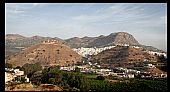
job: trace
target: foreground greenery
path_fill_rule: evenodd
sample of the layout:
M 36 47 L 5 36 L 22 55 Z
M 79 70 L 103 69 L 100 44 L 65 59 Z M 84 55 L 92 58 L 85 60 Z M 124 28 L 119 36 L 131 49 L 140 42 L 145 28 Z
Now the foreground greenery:
M 5 68 L 13 68 L 12 64 L 8 63 L 5 63 Z
M 46 68 L 42 71 L 42 75 L 40 80 L 37 80 L 35 84 L 47 83 L 61 86 L 66 91 L 90 91 L 88 90 L 95 91 L 167 91 L 167 81 L 154 80 L 136 79 L 121 79 L 122 82 L 111 83 L 106 80 L 107 79 L 101 76 L 97 76 L 96 78 L 93 77 L 97 75 L 93 75 L 91 76 L 88 74 L 84 74 L 76 71 L 72 72 L 62 71 L 59 70 L 59 67 L 49 67 L 51 68 Z M 128 80 L 131 82 L 124 82 L 124 80 Z
M 25 64 L 21 67 L 19 69 L 24 71 L 25 74 L 29 77 L 31 77 L 33 73 L 36 73 L 34 72 L 42 70 L 42 66 L 38 63 L 32 64 L 25 63 L 27 64 Z M 18 66 L 17 65 L 17 67 L 18 67 Z
M 45 83 L 57 85 L 63 87 L 64 91 L 167 91 L 167 80 L 149 80 L 137 78 L 127 79 L 129 78 L 118 78 L 114 76 L 102 77 L 104 76 L 98 76 L 95 74 L 86 74 L 80 73 L 80 71 L 81 70 L 77 69 L 74 71 L 73 72 L 63 71 L 60 70 L 60 66 L 56 66 L 43 69 L 39 63 L 35 63 L 37 64 L 26 64 L 21 67 L 18 67 L 22 70 L 27 74 L 33 84 L 38 85 L 42 83 Z M 107 80 L 118 80 L 118 82 L 116 82 L 112 83 Z M 10 67 L 11 67 L 10 63 L 5 66 Z M 38 74 L 37 70 L 38 71 L 42 71 L 43 72 L 38 72 L 42 74 Z M 33 75 L 36 73 L 37 78 Z M 128 82 L 124 82 L 127 80 L 128 80 Z

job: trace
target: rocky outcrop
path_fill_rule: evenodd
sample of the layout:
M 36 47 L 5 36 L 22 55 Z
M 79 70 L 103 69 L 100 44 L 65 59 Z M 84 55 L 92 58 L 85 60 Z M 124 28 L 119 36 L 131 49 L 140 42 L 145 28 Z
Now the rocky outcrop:
M 106 36 L 100 35 L 102 36 L 96 37 L 85 37 L 81 38 L 75 37 L 77 38 L 72 38 L 65 40 L 72 48 L 87 47 L 102 47 L 110 45 L 118 45 L 122 44 L 135 45 L 140 45 L 138 41 L 130 34 L 125 32 L 119 32 L 115 33 L 111 33 L 110 35 Z

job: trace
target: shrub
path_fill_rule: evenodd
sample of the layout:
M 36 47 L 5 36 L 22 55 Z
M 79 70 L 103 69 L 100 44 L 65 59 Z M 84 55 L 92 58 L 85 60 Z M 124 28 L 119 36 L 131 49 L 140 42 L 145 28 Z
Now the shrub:
M 13 67 L 12 64 L 8 63 L 5 63 L 5 68 L 12 68 Z
M 97 75 L 96 80 L 104 80 L 106 79 L 102 76 L 98 76 Z

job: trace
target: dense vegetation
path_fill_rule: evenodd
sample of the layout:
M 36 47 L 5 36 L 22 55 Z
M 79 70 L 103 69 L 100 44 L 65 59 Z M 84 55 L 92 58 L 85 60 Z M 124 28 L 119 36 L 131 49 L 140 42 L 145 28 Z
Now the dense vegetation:
M 60 70 L 60 66 L 55 66 L 47 68 L 42 69 L 42 66 L 38 63 L 34 63 L 36 64 L 26 64 L 21 67 L 17 67 L 20 68 L 22 70 L 24 70 L 25 74 L 27 74 L 30 79 L 35 85 L 43 83 L 45 83 L 57 85 L 63 87 L 64 91 L 167 91 L 167 80 L 149 80 L 137 78 L 129 79 L 116 78 L 113 76 L 104 77 L 102 76 L 98 76 L 94 74 L 86 74 L 80 73 L 80 71 L 77 67 L 75 71 L 70 72 L 66 71 L 62 71 Z M 107 80 L 118 80 L 118 82 L 116 82 L 112 83 Z M 12 67 L 11 64 L 6 63 L 6 66 L 4 67 Z M 34 75 L 35 73 L 36 75 L 36 76 Z M 125 81 L 128 80 L 128 82 Z M 37 72 L 40 71 L 42 72 Z M 24 79 L 23 82 L 25 81 Z
M 156 67 L 163 71 L 167 72 L 167 57 L 163 56 L 165 55 L 160 55 L 160 56 L 156 54 L 155 57 L 156 55 L 159 63 L 164 63 L 165 65 L 158 67 Z
M 5 68 L 12 68 L 13 67 L 12 64 L 8 63 L 5 63 Z
M 42 75 L 40 80 L 37 80 L 38 83 L 47 83 L 61 86 L 66 91 L 90 91 L 88 90 L 95 91 L 167 91 L 167 81 L 153 80 L 137 79 L 125 79 L 131 81 L 129 82 L 125 82 L 124 79 L 121 79 L 122 82 L 120 82 L 112 83 L 108 82 L 106 78 L 102 76 L 98 76 L 95 78 L 89 78 L 89 74 L 84 74 L 77 71 L 72 72 L 62 71 L 59 70 L 59 66 L 54 67 L 46 68 L 42 71 Z
M 23 65 L 20 69 L 24 71 L 25 74 L 29 77 L 31 77 L 33 73 L 36 73 L 34 72 L 42 70 L 42 66 L 38 63 L 32 64 L 30 64 L 27 63 Z
M 89 87 L 87 79 L 88 78 L 84 77 L 86 76 L 76 71 L 74 72 L 69 72 L 61 71 L 57 68 L 59 67 L 49 67 L 51 68 L 47 68 L 42 71 L 43 75 L 40 81 L 42 82 L 40 83 L 47 83 L 52 84 L 59 85 L 63 87 L 65 88 L 63 89 L 70 91 L 68 90 L 73 90 L 73 88 L 77 88 L 78 91 L 79 89 L 83 91 L 88 90 L 87 88 L 89 88 L 88 85 Z

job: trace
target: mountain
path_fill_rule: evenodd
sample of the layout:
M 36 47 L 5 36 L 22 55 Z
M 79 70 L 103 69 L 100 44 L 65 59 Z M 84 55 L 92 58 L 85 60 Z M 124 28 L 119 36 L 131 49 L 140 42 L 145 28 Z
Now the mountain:
M 24 36 L 17 34 L 7 34 L 5 39 L 7 40 L 11 40 L 12 41 L 13 40 L 26 38 Z
M 21 66 L 27 63 L 36 63 L 38 62 L 43 66 L 58 65 L 56 64 L 63 66 L 70 64 L 77 63 L 75 62 L 81 61 L 82 57 L 72 50 L 71 48 L 59 41 L 55 42 L 51 41 L 50 42 L 46 41 L 46 43 L 44 40 L 44 42 L 40 44 L 34 45 L 30 47 L 25 50 L 15 54 L 7 57 L 6 60 L 7 63 L 10 63 L 14 65 L 12 66 Z
M 159 52 L 165 53 L 167 52 L 156 48 L 152 46 L 141 45 L 139 46 L 145 49 L 150 51 Z
M 142 62 L 146 59 L 150 61 L 151 62 L 155 62 L 157 58 L 155 57 L 157 56 L 151 55 L 148 53 L 147 53 L 145 49 L 141 48 L 135 48 L 127 46 L 118 46 L 113 48 L 100 52 L 102 53 L 100 53 L 98 54 L 93 56 L 93 60 L 95 60 L 99 61 L 103 63 L 127 63 L 132 62 L 130 63 Z
M 5 38 L 6 42 L 5 40 L 5 56 L 8 56 L 19 52 L 23 49 L 37 44 L 41 43 L 41 42 L 54 39 L 55 40 L 57 40 L 64 43 L 65 44 L 67 43 L 63 40 L 56 37 L 55 38 L 47 37 L 35 36 L 29 37 L 25 37 L 18 34 L 7 34 Z
M 130 34 L 125 32 L 118 32 L 116 33 L 111 33 L 110 35 L 106 36 L 102 35 L 98 37 L 86 37 L 80 38 L 76 37 L 65 40 L 70 46 L 70 47 L 74 48 L 87 47 L 101 47 L 111 45 L 118 45 L 123 44 L 136 45 L 140 45 L 138 41 Z
M 141 45 L 131 34 L 124 32 L 118 32 L 116 33 L 111 33 L 111 34 L 107 36 L 101 35 L 97 37 L 88 37 L 86 36 L 82 38 L 76 37 L 71 38 L 69 39 L 63 40 L 59 38 L 55 37 L 54 38 L 48 37 L 35 36 L 31 37 L 25 37 L 18 34 L 7 34 L 5 40 L 5 57 L 12 55 L 21 51 L 24 49 L 29 47 L 40 43 L 44 41 L 51 40 L 57 40 L 61 42 L 63 42 L 63 44 L 70 46 L 72 48 L 89 47 L 89 48 L 94 47 L 104 47 L 112 45 L 124 45 L 126 44 L 141 47 L 145 49 L 157 52 L 166 52 L 161 50 L 160 50 L 151 46 L 149 46 Z
M 165 51 L 158 49 L 152 46 L 148 46 L 140 44 L 133 36 L 133 35 L 130 34 L 126 32 L 118 32 L 116 33 L 111 33 L 111 34 L 107 36 L 101 35 L 97 37 L 88 37 L 86 36 L 82 38 L 76 37 L 68 39 L 65 40 L 65 43 L 66 41 L 68 45 L 73 48 L 88 47 L 88 48 L 95 47 L 104 47 L 112 45 L 123 45 L 127 44 L 131 46 L 136 46 L 141 47 L 145 49 L 150 51 L 161 52 L 166 53 Z

